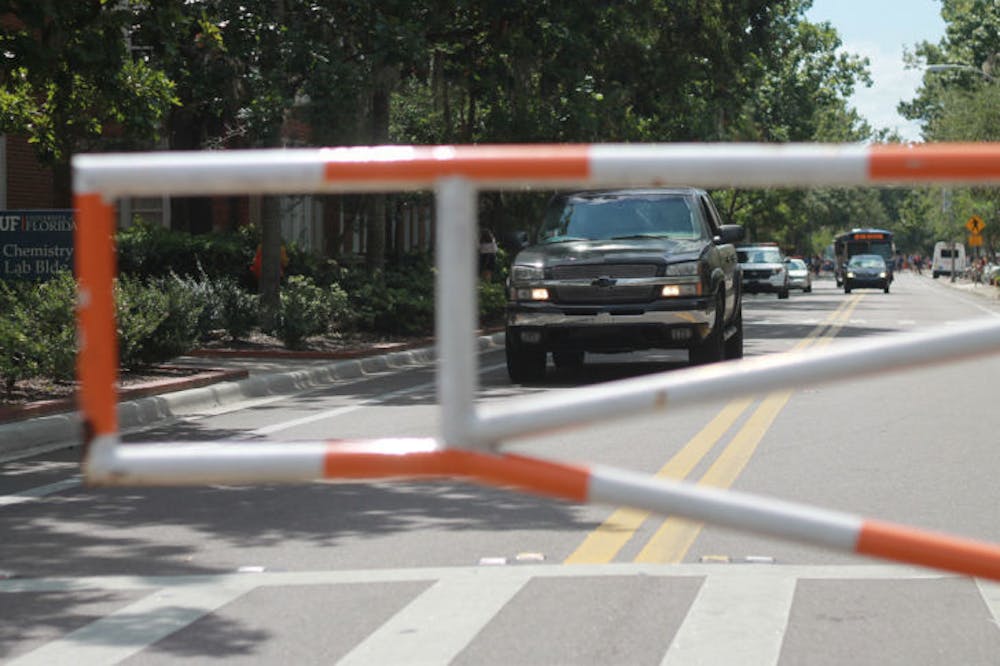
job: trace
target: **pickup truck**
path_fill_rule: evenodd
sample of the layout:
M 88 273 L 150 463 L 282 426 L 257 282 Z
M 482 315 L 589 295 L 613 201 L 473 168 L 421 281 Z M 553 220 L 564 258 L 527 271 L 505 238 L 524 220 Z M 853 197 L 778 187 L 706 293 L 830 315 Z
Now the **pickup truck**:
M 517 253 L 510 271 L 506 317 L 506 358 L 509 377 L 518 384 L 544 380 L 549 352 L 556 368 L 582 366 L 587 352 L 612 353 L 658 348 L 688 349 L 690 362 L 699 364 L 743 357 L 741 273 L 734 244 L 744 237 L 742 226 L 724 224 L 708 193 L 698 188 L 666 188 L 589 191 L 557 194 L 549 203 L 535 243 Z

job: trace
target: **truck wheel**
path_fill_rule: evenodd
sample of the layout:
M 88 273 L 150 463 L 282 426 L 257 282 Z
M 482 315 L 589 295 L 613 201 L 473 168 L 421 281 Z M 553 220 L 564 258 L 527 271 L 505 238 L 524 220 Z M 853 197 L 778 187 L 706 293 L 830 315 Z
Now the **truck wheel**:
M 724 342 L 724 355 L 726 359 L 738 359 L 743 357 L 744 338 L 743 331 L 742 312 L 741 306 L 734 318 L 731 328 L 733 329 L 730 335 Z
M 517 342 L 508 330 L 505 340 L 506 363 L 509 377 L 512 382 L 524 384 L 543 381 L 545 375 L 546 353 L 543 349 L 525 348 Z
M 582 367 L 584 360 L 584 351 L 554 351 L 552 355 L 554 364 L 559 369 L 565 368 L 572 369 Z
M 724 298 L 722 292 L 717 292 L 715 298 L 715 320 L 711 333 L 700 342 L 689 349 L 689 360 L 691 365 L 699 365 L 717 362 L 725 359 L 724 329 Z

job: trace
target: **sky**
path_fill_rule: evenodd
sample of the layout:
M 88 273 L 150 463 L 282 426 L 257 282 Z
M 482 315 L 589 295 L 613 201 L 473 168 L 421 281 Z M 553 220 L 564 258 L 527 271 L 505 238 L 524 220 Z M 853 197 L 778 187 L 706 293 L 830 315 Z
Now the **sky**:
M 905 140 L 920 141 L 920 125 L 900 117 L 895 109 L 899 101 L 912 99 L 922 77 L 921 71 L 904 69 L 903 57 L 904 49 L 911 51 L 918 42 L 925 41 L 936 43 L 944 36 L 945 24 L 940 15 L 940 3 L 936 0 L 814 0 L 812 8 L 806 12 L 806 19 L 814 23 L 827 21 L 838 31 L 845 51 L 870 58 L 869 70 L 874 83 L 870 89 L 860 85 L 849 102 L 874 127 L 895 129 Z

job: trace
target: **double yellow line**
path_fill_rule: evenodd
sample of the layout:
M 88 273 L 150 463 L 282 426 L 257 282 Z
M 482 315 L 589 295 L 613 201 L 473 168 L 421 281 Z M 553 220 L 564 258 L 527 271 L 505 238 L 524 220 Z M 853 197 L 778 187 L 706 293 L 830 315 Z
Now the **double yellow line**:
M 748 463 L 760 441 L 791 397 L 791 390 L 772 393 L 765 397 L 699 480 L 698 484 L 722 488 L 730 487 Z M 615 511 L 595 530 L 588 535 L 577 549 L 564 561 L 568 564 L 583 563 L 606 563 L 612 561 L 650 516 L 649 512 L 623 508 Z M 754 402 L 754 398 L 741 398 L 731 402 L 660 469 L 656 476 L 684 480 L 731 429 Z M 680 563 L 702 529 L 702 524 L 668 516 L 633 560 L 645 563 Z M 844 302 L 795 346 L 795 350 L 828 344 L 849 320 L 862 295 L 855 295 Z

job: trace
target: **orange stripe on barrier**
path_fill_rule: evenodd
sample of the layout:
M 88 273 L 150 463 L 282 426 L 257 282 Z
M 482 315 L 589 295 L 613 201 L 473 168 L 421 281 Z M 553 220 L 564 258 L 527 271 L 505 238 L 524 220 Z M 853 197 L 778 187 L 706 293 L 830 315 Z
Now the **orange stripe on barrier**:
M 966 574 L 970 576 L 1000 580 L 1000 546 L 877 521 L 864 521 L 855 551 L 857 553 Z
M 1000 180 L 1000 143 L 950 143 L 944 144 L 901 145 L 880 145 L 871 147 L 869 161 L 869 179 L 877 181 L 956 181 L 992 179 Z
M 327 181 L 379 181 L 394 182 L 431 181 L 440 177 L 461 176 L 476 180 L 508 180 L 512 181 L 581 179 L 590 176 L 588 145 L 573 144 L 569 145 L 504 145 L 417 147 L 407 155 L 381 160 L 375 153 L 355 152 L 344 152 L 344 159 L 326 162 L 323 175 Z
M 324 459 L 324 477 L 332 479 L 365 479 L 403 477 L 439 477 L 443 476 L 466 478 L 499 487 L 512 487 L 546 496 L 582 503 L 587 501 L 590 475 L 588 469 L 513 455 L 494 455 L 456 449 L 389 453 L 376 449 L 367 452 L 358 442 L 345 446 L 332 445 Z
M 83 416 L 86 438 L 96 435 L 110 434 L 117 431 L 116 388 L 118 365 L 117 335 L 113 291 L 113 279 L 116 272 L 116 261 L 113 242 L 113 207 L 96 194 L 82 194 L 74 197 L 77 216 L 74 259 L 78 288 L 78 327 L 80 348 L 77 359 L 77 375 L 80 382 L 78 401 Z

